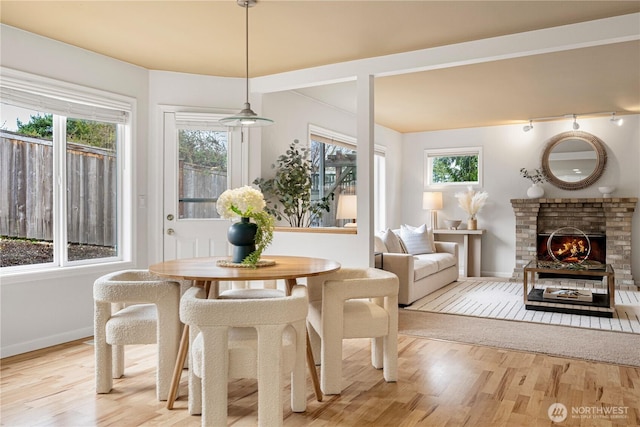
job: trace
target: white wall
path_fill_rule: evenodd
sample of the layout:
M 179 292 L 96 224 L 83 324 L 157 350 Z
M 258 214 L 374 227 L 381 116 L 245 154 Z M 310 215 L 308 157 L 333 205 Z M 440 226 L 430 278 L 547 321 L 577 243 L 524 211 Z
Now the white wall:
M 93 305 L 92 286 L 95 279 L 106 272 L 132 266 L 120 264 L 111 266 L 71 268 L 51 273 L 44 272 L 35 274 L 9 276 L 3 273 L 0 286 L 1 357 L 12 355 L 93 335 Z M 135 187 L 134 196 L 146 193 L 147 179 L 147 144 L 148 126 L 147 122 L 148 98 L 147 70 L 10 27 L 1 24 L 0 66 L 128 96 L 137 99 L 137 114 L 134 118 L 134 141 Z M 146 215 L 146 209 L 135 205 L 133 227 L 135 234 L 133 241 L 133 254 L 138 265 L 147 265 L 146 249 L 147 228 L 137 226 Z
M 519 172 L 521 168 L 531 169 L 540 168 L 541 157 L 547 141 L 556 134 L 571 130 L 571 120 L 557 122 L 535 123 L 532 131 L 524 133 L 521 125 L 503 126 L 407 134 L 403 135 L 402 179 L 403 183 L 402 222 L 415 225 L 427 222 L 427 212 L 421 209 L 421 195 L 424 189 L 423 181 L 424 169 L 424 150 L 451 147 L 483 147 L 483 190 L 489 192 L 489 199 L 483 210 L 478 215 L 478 227 L 488 230 L 482 237 L 482 275 L 511 277 L 515 263 L 515 217 L 509 199 L 525 198 L 530 181 L 521 177 Z M 625 124 L 619 127 L 612 125 L 608 117 L 579 119 L 580 129 L 599 137 L 606 145 L 608 159 L 606 169 L 602 178 L 592 186 L 582 190 L 570 191 L 557 188 L 548 183 L 543 184 L 546 197 L 601 197 L 597 186 L 614 185 L 617 189 L 613 196 L 626 197 L 640 197 L 640 115 L 624 116 Z M 465 187 L 455 190 L 444 190 L 444 209 L 438 213 L 440 224 L 444 218 L 466 220 L 466 215 L 458 205 L 454 195 L 457 191 L 466 191 Z M 632 270 L 636 282 L 640 282 L 640 204 L 634 213 L 632 244 L 634 248 Z

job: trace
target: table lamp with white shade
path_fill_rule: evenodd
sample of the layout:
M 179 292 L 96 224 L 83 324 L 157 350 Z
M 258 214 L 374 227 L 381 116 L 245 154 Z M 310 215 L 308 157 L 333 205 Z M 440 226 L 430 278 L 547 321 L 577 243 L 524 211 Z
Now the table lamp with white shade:
M 340 194 L 338 201 L 338 203 L 336 215 L 336 219 L 348 219 L 353 220 L 353 222 L 347 223 L 343 227 L 356 227 L 357 211 L 357 196 L 352 194 Z
M 423 209 L 430 211 L 430 221 L 429 225 L 433 230 L 437 229 L 438 222 L 437 219 L 437 210 L 443 209 L 443 199 L 442 192 L 423 192 Z

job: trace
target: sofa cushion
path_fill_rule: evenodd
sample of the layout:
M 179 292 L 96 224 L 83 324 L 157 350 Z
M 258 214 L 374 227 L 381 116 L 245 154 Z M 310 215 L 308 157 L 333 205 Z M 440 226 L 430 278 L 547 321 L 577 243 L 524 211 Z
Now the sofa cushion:
M 391 229 L 387 228 L 386 230 L 382 232 L 380 236 L 382 241 L 386 247 L 389 253 L 405 253 L 405 252 L 399 238 Z
M 401 239 L 405 246 L 408 253 L 416 255 L 421 254 L 429 254 L 435 252 L 435 244 L 432 230 L 424 225 L 418 227 L 414 227 L 407 225 L 401 225 L 400 234 Z
M 458 265 L 457 264 L 455 256 L 449 253 L 435 253 L 429 255 L 438 262 L 438 271 L 441 271 L 447 268 Z
M 427 276 L 437 273 L 439 270 L 438 261 L 430 255 L 428 256 L 414 256 L 414 281 L 418 281 Z
M 415 255 L 414 257 L 414 281 L 417 281 L 423 278 L 448 268 L 456 266 L 457 264 L 455 256 L 449 253 L 443 253 L 438 253 Z

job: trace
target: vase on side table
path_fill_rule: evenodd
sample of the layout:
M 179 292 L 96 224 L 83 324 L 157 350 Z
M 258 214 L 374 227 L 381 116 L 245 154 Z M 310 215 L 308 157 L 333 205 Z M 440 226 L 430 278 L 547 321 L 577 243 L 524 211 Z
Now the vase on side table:
M 231 225 L 228 230 L 228 240 L 233 246 L 232 263 L 241 263 L 249 255 L 256 250 L 255 239 L 258 227 L 257 224 L 250 222 L 248 217 L 242 217 L 240 221 Z
M 533 183 L 527 190 L 527 196 L 530 198 L 540 198 L 544 195 L 544 191 L 543 187 L 539 184 L 537 183 Z
M 472 218 L 468 219 L 467 228 L 469 230 L 477 230 L 477 219 L 470 219 Z

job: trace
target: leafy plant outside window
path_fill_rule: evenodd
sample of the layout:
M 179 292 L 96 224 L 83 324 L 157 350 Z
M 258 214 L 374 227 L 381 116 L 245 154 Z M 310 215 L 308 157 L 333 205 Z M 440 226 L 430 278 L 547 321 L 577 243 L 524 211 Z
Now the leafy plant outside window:
M 478 160 L 477 156 L 448 156 L 446 157 L 439 157 L 433 160 L 433 179 L 434 183 L 461 182 L 470 182 L 477 181 L 478 177 Z
M 438 150 L 425 150 L 425 186 L 475 185 L 481 185 L 481 173 L 482 169 L 481 160 L 481 148 L 466 148 L 462 149 Z

